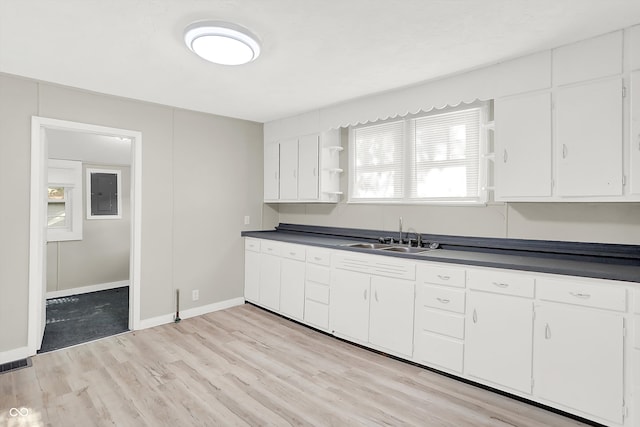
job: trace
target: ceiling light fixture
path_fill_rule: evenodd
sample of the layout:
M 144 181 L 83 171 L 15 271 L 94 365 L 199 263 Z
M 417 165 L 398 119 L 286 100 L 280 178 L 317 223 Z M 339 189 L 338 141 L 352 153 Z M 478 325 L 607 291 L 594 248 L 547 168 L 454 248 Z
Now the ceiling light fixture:
M 236 24 L 218 21 L 203 21 L 193 23 L 186 27 L 184 35 L 185 42 L 192 51 L 204 59 L 211 62 L 224 65 L 241 65 L 255 60 L 260 55 L 260 45 L 257 37 L 245 28 Z

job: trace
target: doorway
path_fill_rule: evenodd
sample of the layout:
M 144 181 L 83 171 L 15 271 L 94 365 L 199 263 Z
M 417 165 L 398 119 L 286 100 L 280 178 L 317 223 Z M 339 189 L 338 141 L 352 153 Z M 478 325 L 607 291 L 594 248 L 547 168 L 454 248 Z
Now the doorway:
M 46 321 L 46 296 L 62 297 L 74 291 L 67 289 L 47 289 L 47 244 L 51 231 L 49 227 L 52 212 L 64 211 L 63 207 L 52 211 L 50 207 L 49 186 L 48 180 L 50 151 L 56 152 L 55 156 L 59 159 L 66 156 L 60 150 L 60 145 L 53 145 L 56 136 L 65 135 L 65 140 L 92 141 L 94 143 L 80 143 L 73 148 L 74 156 L 68 155 L 84 162 L 82 174 L 89 173 L 88 165 L 93 166 L 104 164 L 127 163 L 130 170 L 130 178 L 126 188 L 121 193 L 130 195 L 125 201 L 130 213 L 130 225 L 125 237 L 128 241 L 127 253 L 128 257 L 128 288 L 126 294 L 128 301 L 128 330 L 139 329 L 140 317 L 140 263 L 141 217 L 141 150 L 142 136 L 140 132 L 39 117 L 32 117 L 31 197 L 29 307 L 29 352 L 34 355 L 41 347 Z M 110 150 L 108 145 L 100 146 L 98 140 L 106 144 L 110 142 L 125 142 L 129 144 L 125 160 L 97 159 L 90 156 L 113 153 L 119 150 Z M 105 291 L 104 288 L 116 288 L 121 282 L 116 281 L 105 284 L 85 286 L 81 289 L 82 293 Z M 77 195 L 68 199 L 83 204 L 87 201 Z M 79 219 L 77 212 L 74 216 L 70 210 L 67 219 Z M 77 241 L 78 229 L 72 229 L 72 234 Z M 80 214 L 82 220 L 90 216 Z M 67 222 L 68 228 L 74 228 Z

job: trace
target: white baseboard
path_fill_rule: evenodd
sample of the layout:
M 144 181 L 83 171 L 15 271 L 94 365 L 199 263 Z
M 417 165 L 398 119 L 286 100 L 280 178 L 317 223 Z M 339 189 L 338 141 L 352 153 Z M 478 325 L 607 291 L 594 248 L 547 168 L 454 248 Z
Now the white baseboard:
M 180 312 L 180 319 L 186 319 L 229 308 L 241 305 L 245 303 L 244 297 L 240 297 L 189 309 Z M 147 319 L 142 319 L 140 322 L 140 330 L 174 322 L 175 313 L 158 316 Z
M 127 279 L 123 281 L 111 282 L 67 289 L 56 291 L 46 292 L 46 299 L 57 298 L 80 294 L 90 293 L 93 292 L 111 289 L 122 287 L 131 285 Z
M 6 351 L 0 351 L 0 364 L 11 362 L 26 358 L 35 355 L 30 352 L 28 347 L 26 345 L 25 347 L 21 347 L 14 349 Z

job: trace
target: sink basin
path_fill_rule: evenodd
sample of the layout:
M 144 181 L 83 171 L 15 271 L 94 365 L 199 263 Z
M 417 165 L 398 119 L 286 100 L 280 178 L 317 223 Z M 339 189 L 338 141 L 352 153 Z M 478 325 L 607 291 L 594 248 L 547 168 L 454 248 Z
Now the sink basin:
M 392 246 L 388 244 L 378 243 L 355 243 L 353 244 L 348 244 L 344 246 L 346 246 L 355 248 L 368 249 L 384 249 L 389 248 Z
M 398 246 L 391 246 L 393 247 L 382 248 L 382 250 L 387 251 L 393 252 L 410 253 L 414 254 L 415 253 L 421 253 L 429 251 L 429 249 L 425 248 L 418 247 Z

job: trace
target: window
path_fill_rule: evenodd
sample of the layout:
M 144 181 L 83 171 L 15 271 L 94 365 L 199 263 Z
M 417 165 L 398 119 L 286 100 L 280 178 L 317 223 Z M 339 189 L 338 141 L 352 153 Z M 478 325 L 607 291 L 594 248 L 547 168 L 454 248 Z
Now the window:
M 47 241 L 55 241 L 82 240 L 82 163 L 78 161 L 49 159 L 48 164 L 47 218 Z
M 86 172 L 87 192 L 87 219 L 121 219 L 121 170 L 87 168 Z
M 482 105 L 395 120 L 352 128 L 350 134 L 349 201 L 354 202 L 400 202 L 404 203 L 449 202 L 479 203 L 485 201 L 480 183 L 482 174 L 480 161 L 481 129 L 485 115 Z

